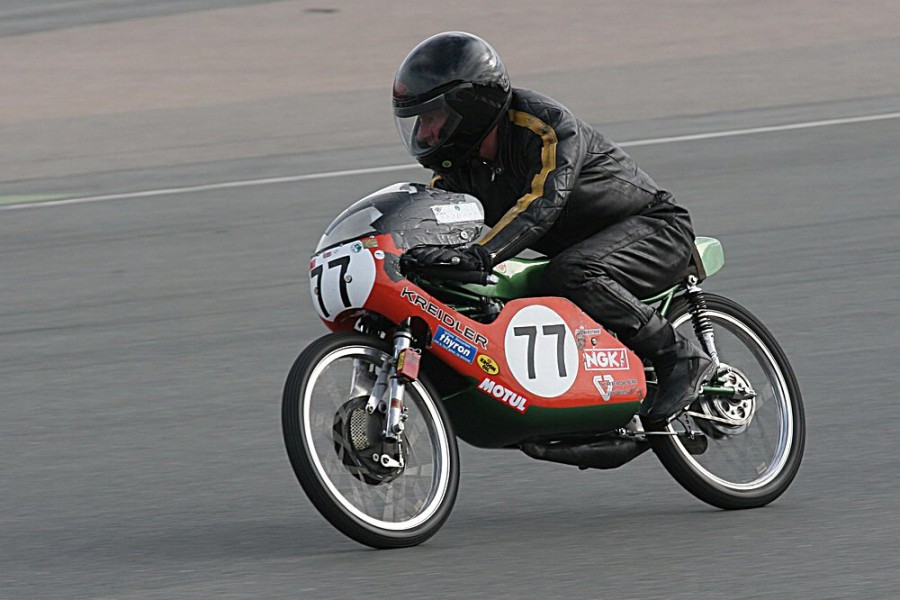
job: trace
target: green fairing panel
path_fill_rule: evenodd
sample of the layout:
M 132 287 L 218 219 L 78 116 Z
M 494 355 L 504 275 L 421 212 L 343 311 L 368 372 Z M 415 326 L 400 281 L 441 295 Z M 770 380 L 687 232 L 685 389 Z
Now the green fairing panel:
M 497 284 L 488 286 L 468 284 L 462 287 L 476 295 L 507 300 L 525 297 L 533 296 L 537 290 L 540 276 L 543 269 L 550 260 L 544 258 L 534 259 L 512 258 L 494 268 L 494 274 L 499 280 Z M 709 237 L 697 237 L 695 243 L 707 278 L 722 269 L 724 265 L 724 254 L 721 243 L 717 239 Z
M 707 278 L 722 269 L 724 265 L 724 252 L 720 241 L 714 238 L 708 237 L 696 237 L 695 242 Z
M 569 436 L 580 433 L 590 435 L 607 432 L 622 427 L 629 422 L 637 411 L 639 403 L 623 403 L 573 408 L 545 408 L 531 405 L 523 415 L 479 391 L 474 384 L 465 390 L 444 399 L 444 404 L 450 416 L 456 434 L 467 443 L 479 448 L 498 448 L 515 446 L 524 441 L 539 439 L 551 439 L 555 436 Z
M 493 273 L 499 280 L 497 284 L 486 286 L 471 284 L 466 284 L 464 288 L 477 295 L 505 300 L 533 296 L 534 290 L 538 289 L 540 276 L 549 259 L 544 258 L 534 259 L 512 258 L 494 268 Z

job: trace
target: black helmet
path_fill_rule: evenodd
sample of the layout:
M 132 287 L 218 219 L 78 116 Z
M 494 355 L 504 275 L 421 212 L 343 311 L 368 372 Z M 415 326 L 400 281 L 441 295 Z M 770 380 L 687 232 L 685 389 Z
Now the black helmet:
M 398 130 L 409 153 L 424 166 L 436 171 L 449 171 L 476 149 L 505 113 L 511 97 L 511 88 L 507 71 L 496 51 L 481 38 L 465 32 L 444 32 L 421 42 L 405 59 L 398 70 L 393 87 L 393 109 Z

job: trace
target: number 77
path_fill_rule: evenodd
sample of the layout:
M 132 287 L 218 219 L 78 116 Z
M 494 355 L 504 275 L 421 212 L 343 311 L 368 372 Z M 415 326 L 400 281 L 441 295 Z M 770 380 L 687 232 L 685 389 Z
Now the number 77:
M 559 324 L 554 325 L 544 325 L 541 332 L 546 336 L 555 335 L 557 339 L 556 349 L 558 373 L 560 378 L 565 378 L 567 374 L 564 357 L 564 348 L 566 329 L 565 325 Z M 535 352 L 537 333 L 537 326 L 526 326 L 524 327 L 514 327 L 513 332 L 515 336 L 528 336 L 527 356 L 528 360 L 528 379 L 536 379 L 535 362 Z
M 341 300 L 344 308 L 350 307 L 351 303 L 347 288 L 346 274 L 351 260 L 350 255 L 338 258 L 332 260 L 327 263 L 329 269 L 340 266 L 339 279 L 339 288 Z M 315 280 L 315 287 L 318 292 L 317 295 L 318 302 L 323 315 L 328 318 L 330 315 L 325 306 L 323 296 L 322 285 L 323 266 L 320 264 L 311 270 L 310 274 Z

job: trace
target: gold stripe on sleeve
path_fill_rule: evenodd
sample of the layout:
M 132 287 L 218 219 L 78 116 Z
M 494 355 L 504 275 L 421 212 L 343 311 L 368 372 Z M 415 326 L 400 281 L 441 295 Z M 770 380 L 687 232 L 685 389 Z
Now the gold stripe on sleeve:
M 533 178 L 531 184 L 531 191 L 520 198 L 516 203 L 500 220 L 480 243 L 484 244 L 494 237 L 502 229 L 526 209 L 534 200 L 543 196 L 543 189 L 548 173 L 556 168 L 556 156 L 557 136 L 553 129 L 535 116 L 521 111 L 509 110 L 509 118 L 515 125 L 526 127 L 541 138 L 543 142 L 541 154 L 542 169 Z

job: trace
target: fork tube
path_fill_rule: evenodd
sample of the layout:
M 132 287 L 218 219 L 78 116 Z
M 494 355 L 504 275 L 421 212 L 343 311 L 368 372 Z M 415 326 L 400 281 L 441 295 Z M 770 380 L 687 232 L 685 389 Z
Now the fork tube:
M 393 338 L 393 360 L 390 371 L 389 390 L 389 403 L 384 434 L 386 439 L 395 440 L 398 434 L 402 433 L 404 426 L 403 420 L 405 383 L 398 377 L 397 364 L 402 353 L 411 346 L 412 335 L 408 327 L 402 324 L 395 332 Z
M 388 380 L 392 370 L 390 357 L 385 357 L 383 363 L 379 369 L 377 377 L 366 405 L 366 410 L 369 414 L 373 414 L 379 407 L 379 404 L 383 403 L 383 396 L 388 387 Z

